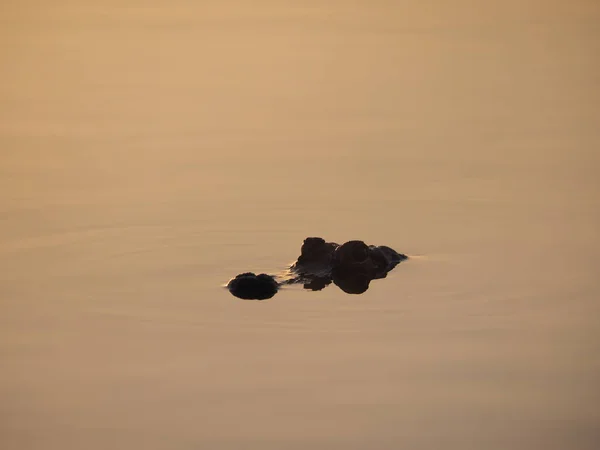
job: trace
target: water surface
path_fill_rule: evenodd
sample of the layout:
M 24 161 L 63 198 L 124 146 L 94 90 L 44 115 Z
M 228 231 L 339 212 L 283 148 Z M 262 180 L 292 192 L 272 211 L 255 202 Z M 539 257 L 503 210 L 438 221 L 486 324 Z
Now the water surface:
M 1 5 L 0 140 L 0 441 L 6 449 L 132 448 L 181 449 L 596 449 L 600 440 L 598 303 L 600 94 L 600 10 L 594 1 L 414 2 L 219 1 L 59 2 L 33 1 Z M 339 243 L 353 238 L 390 246 L 412 257 L 361 296 L 346 295 L 334 286 L 315 293 L 290 286 L 269 301 L 255 302 L 234 299 L 221 285 L 240 271 L 278 272 L 295 259 L 306 236 L 320 236 Z

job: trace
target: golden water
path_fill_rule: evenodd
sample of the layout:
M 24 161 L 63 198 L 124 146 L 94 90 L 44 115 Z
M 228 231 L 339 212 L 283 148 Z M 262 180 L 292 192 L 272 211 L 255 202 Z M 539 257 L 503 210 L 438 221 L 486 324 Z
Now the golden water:
M 599 275 L 600 21 L 600 7 L 596 1 L 274 1 L 5 1 L 0 7 L 0 441 L 3 449 L 476 449 L 597 449 L 600 441 Z M 233 275 L 247 270 L 277 273 L 296 257 L 306 235 L 340 242 L 358 238 L 412 255 L 384 280 L 374 280 L 365 295 L 349 296 L 333 286 L 315 294 L 292 286 L 264 302 L 240 301 L 221 286 Z

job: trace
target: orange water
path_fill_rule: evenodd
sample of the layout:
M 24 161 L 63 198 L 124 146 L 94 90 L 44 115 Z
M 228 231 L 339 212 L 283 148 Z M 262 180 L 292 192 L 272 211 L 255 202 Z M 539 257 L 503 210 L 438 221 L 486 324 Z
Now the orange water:
M 6 2 L 0 6 L 0 445 L 7 449 L 457 449 L 597 449 L 599 444 L 599 227 L 600 8 L 596 1 L 293 1 L 57 1 Z M 352 239 L 387 245 L 413 257 L 359 296 L 346 295 L 333 285 L 316 294 L 290 286 L 269 301 L 251 302 L 234 299 L 222 286 L 233 275 L 248 270 L 276 273 L 294 259 L 307 235 L 340 242 Z

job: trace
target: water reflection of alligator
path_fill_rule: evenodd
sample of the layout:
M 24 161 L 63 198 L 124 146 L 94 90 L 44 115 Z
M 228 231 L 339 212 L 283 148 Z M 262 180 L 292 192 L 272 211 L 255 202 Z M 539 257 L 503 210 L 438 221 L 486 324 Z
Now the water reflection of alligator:
M 374 279 L 385 278 L 390 270 L 408 257 L 386 246 L 370 246 L 361 241 L 350 241 L 343 244 L 329 243 L 319 237 L 310 237 L 305 239 L 301 249 L 301 254 L 297 260 L 281 278 L 279 282 L 273 276 L 265 274 L 243 273 L 230 280 L 227 287 L 234 296 L 245 299 L 254 299 L 261 300 L 270 298 L 275 295 L 280 285 L 301 283 L 307 289 L 315 291 L 320 290 L 333 283 L 345 292 L 352 294 L 361 294 L 367 290 L 370 282 Z

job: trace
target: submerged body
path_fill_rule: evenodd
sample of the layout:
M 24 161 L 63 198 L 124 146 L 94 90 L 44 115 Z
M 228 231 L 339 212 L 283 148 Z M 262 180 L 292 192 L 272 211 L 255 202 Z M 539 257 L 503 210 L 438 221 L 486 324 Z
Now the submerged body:
M 333 282 L 346 293 L 359 294 L 365 292 L 373 279 L 385 278 L 388 272 L 408 257 L 386 246 L 370 246 L 361 241 L 356 240 L 347 242 L 342 245 L 324 240 L 318 237 L 310 237 L 305 239 L 301 248 L 301 254 L 293 265 L 289 269 L 290 277 L 279 282 L 273 276 L 265 274 L 256 275 L 250 272 L 238 275 L 228 283 L 227 287 L 234 296 L 245 299 L 255 299 L 260 300 L 270 298 L 275 295 L 280 284 L 303 284 L 305 289 L 313 290 L 321 290 Z

